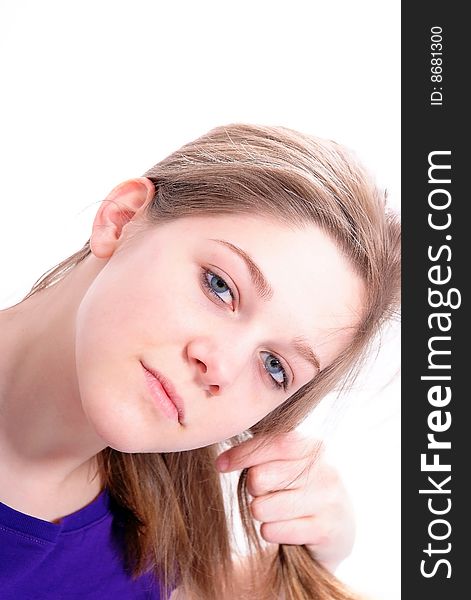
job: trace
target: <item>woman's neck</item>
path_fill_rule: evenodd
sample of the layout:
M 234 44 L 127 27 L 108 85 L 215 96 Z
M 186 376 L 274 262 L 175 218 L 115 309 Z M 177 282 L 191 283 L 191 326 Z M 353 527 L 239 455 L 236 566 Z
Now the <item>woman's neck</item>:
M 19 490 L 15 497 L 19 500 L 31 494 L 39 494 L 45 498 L 60 491 L 77 490 L 82 485 L 89 490 L 97 490 L 97 483 L 90 482 L 97 469 L 89 469 L 95 462 L 95 457 L 106 445 L 91 427 L 82 408 L 75 368 L 75 315 L 83 295 L 103 265 L 103 261 L 96 259 L 82 262 L 68 276 L 53 287 L 42 290 L 18 305 L 0 312 L 0 457 L 0 485 L 0 489 Z

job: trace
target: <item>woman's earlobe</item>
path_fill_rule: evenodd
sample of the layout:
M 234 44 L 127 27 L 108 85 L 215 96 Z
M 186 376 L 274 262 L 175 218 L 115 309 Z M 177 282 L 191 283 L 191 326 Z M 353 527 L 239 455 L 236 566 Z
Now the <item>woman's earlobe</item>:
M 96 214 L 93 224 L 90 239 L 90 249 L 97 258 L 109 258 L 122 241 L 124 227 L 132 220 L 141 214 L 154 195 L 155 189 L 152 181 L 146 178 L 136 178 L 122 183 L 115 187 L 102 202 Z

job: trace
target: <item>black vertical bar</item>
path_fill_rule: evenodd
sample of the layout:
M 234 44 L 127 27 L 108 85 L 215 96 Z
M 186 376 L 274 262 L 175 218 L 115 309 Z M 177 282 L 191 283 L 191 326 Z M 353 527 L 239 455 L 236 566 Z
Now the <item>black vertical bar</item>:
M 465 371 L 471 372 L 471 351 L 463 345 L 471 333 L 467 317 L 468 303 L 465 287 L 467 278 L 471 276 L 469 265 L 471 254 L 467 241 L 471 236 L 467 214 L 471 213 L 471 196 L 465 180 L 471 170 L 467 164 L 471 146 L 464 147 L 469 135 L 469 116 L 464 107 L 469 71 L 469 24 L 463 12 L 464 4 L 432 0 L 424 3 L 402 2 L 402 189 L 403 240 L 402 435 L 402 599 L 448 600 L 471 597 L 466 575 L 471 571 L 471 555 L 467 538 L 471 538 L 468 511 L 471 477 L 468 461 L 471 441 L 470 392 L 465 383 Z

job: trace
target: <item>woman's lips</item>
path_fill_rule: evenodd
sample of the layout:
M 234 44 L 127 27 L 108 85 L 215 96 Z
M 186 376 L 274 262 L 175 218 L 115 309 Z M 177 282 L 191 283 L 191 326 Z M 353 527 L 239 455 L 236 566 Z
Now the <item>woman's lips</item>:
M 183 425 L 184 413 L 184 408 L 182 399 L 176 393 L 172 383 L 158 372 L 141 362 L 144 372 L 149 390 L 152 396 L 163 413 L 172 420 L 178 421 Z

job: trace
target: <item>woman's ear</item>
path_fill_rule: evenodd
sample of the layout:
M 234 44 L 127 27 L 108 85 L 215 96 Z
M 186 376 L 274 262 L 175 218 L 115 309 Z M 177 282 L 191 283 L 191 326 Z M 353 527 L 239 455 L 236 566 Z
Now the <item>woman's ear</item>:
M 155 192 L 154 184 L 147 178 L 141 177 L 122 182 L 112 190 L 102 202 L 95 217 L 90 238 L 90 247 L 93 254 L 98 258 L 110 258 L 117 247 L 122 236 L 124 226 L 143 212 L 148 203 L 153 199 Z

